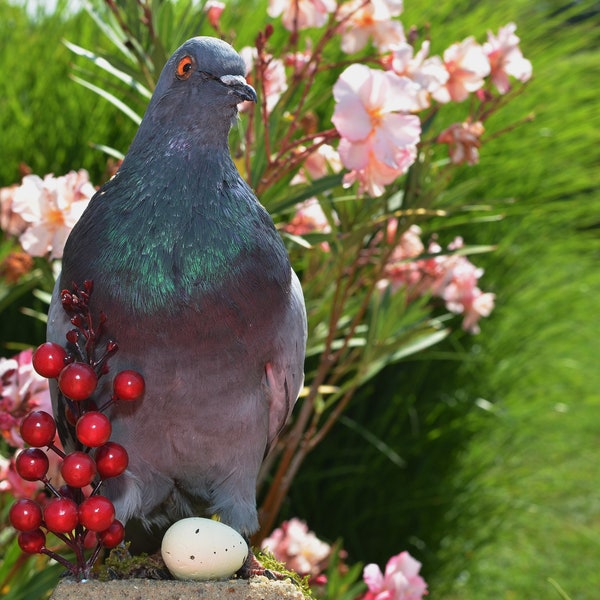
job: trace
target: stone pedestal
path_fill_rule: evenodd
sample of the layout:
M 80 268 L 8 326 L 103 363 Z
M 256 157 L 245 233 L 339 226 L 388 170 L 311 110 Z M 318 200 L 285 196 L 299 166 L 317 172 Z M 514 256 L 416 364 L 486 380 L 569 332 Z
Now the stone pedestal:
M 304 595 L 298 586 L 289 581 L 273 581 L 263 577 L 256 577 L 249 580 L 234 580 L 199 582 L 175 581 L 160 581 L 144 579 L 119 580 L 104 582 L 93 580 L 78 582 L 66 579 L 60 582 L 49 600 L 222 600 L 304 600 Z

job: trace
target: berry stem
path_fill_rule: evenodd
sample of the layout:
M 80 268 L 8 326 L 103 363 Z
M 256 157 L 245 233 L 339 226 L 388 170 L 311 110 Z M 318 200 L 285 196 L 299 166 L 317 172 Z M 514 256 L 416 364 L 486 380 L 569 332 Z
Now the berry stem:
M 91 569 L 95 563 L 103 547 L 101 543 L 98 543 L 95 548 L 92 554 L 88 560 L 88 568 Z
M 66 457 L 66 453 L 59 448 L 53 443 L 52 443 L 48 445 L 48 449 L 52 450 L 59 456 L 63 459 Z
M 57 490 L 47 478 L 45 478 L 41 479 L 41 481 L 44 485 L 54 496 L 58 498 L 62 497 L 61 493 Z
M 116 396 L 112 396 L 110 399 L 100 406 L 97 410 L 98 412 L 102 412 L 104 411 L 113 404 L 114 404 L 116 400 Z
M 75 566 L 68 560 L 63 557 L 57 553 L 45 547 L 40 550 L 40 552 L 48 556 L 54 560 L 61 564 L 70 571 L 73 575 L 77 575 L 77 570 Z

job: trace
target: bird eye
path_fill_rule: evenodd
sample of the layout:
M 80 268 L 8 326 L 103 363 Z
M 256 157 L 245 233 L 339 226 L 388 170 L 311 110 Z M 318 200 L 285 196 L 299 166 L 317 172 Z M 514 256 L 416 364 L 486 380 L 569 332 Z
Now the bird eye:
M 179 62 L 177 67 L 176 74 L 177 78 L 184 80 L 188 78 L 191 74 L 193 65 L 193 59 L 189 56 L 184 56 Z

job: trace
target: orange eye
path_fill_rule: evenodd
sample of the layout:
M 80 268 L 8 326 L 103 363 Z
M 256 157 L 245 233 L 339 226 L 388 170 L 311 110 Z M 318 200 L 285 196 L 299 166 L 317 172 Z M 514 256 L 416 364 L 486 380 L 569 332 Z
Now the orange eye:
M 179 79 L 187 79 L 191 75 L 193 64 L 193 59 L 189 56 L 184 56 L 179 62 L 177 68 L 176 74 Z

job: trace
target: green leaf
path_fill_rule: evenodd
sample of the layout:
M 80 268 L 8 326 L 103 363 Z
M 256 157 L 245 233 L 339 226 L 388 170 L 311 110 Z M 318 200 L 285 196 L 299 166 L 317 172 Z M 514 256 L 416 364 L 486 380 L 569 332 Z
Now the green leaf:
M 91 17 L 99 28 L 111 42 L 128 60 L 133 62 L 136 60 L 134 55 L 128 48 L 125 43 L 125 39 L 123 33 L 118 28 L 112 27 L 109 23 L 95 8 L 91 3 L 86 0 L 84 0 L 83 4 L 86 11 Z
M 298 185 L 291 188 L 291 194 L 283 197 L 280 195 L 277 201 L 270 200 L 271 194 L 267 194 L 263 195 L 265 204 L 270 211 L 274 213 L 282 212 L 290 208 L 303 201 L 336 188 L 341 184 L 343 178 L 343 174 L 328 175 L 308 184 Z
M 133 77 L 112 65 L 106 58 L 102 57 L 64 39 L 63 43 L 73 52 L 78 55 L 86 58 L 92 62 L 97 66 L 124 83 L 128 86 L 133 89 L 146 99 L 150 99 L 153 93 Z
M 141 123 L 142 117 L 115 96 L 114 95 L 91 83 L 72 74 L 71 78 L 76 82 L 97 94 L 107 100 L 127 116 L 138 125 Z
M 34 288 L 39 286 L 45 279 L 45 274 L 42 269 L 37 268 L 21 277 L 18 283 L 13 285 L 8 285 L 2 280 L 0 280 L 0 314 L 9 306 L 17 301 L 21 297 Z

